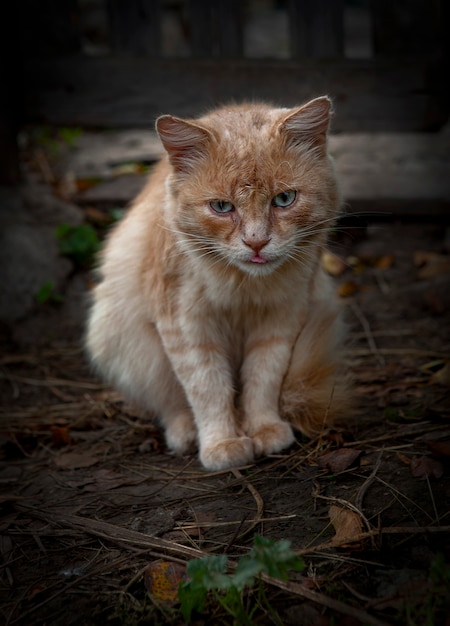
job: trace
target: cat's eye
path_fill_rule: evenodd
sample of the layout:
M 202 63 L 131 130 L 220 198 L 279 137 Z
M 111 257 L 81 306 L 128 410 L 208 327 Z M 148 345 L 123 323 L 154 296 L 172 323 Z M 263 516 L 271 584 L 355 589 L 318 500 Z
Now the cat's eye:
M 296 192 L 291 190 L 289 191 L 285 191 L 278 194 L 272 199 L 272 205 L 276 207 L 284 208 L 290 206 L 294 201 L 296 197 Z
M 235 208 L 233 204 L 230 202 L 222 200 L 217 200 L 209 202 L 211 207 L 216 213 L 220 214 L 224 214 L 232 212 Z

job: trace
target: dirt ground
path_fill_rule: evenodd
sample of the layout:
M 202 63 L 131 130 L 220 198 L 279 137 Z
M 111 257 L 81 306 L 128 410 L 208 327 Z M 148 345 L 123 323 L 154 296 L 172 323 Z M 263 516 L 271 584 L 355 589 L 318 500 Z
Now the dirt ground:
M 355 412 L 313 441 L 300 438 L 290 450 L 232 471 L 206 473 L 195 457 L 171 457 L 156 426 L 90 373 L 82 349 L 82 296 L 78 301 L 79 321 L 68 320 L 64 305 L 51 300 L 37 305 L 34 317 L 46 326 L 47 340 L 35 342 L 20 340 L 20 333 L 3 332 L 1 343 L 0 372 L 1 415 L 0 456 L 0 545 L 2 557 L 0 599 L 1 622 L 10 625 L 185 624 L 169 588 L 185 577 L 185 562 L 210 554 L 227 554 L 231 565 L 251 548 L 254 535 L 288 540 L 307 566 L 302 573 L 293 572 L 287 582 L 266 577 L 264 587 L 270 608 L 256 608 L 252 623 L 315 626 L 373 624 L 450 625 L 450 324 L 450 245 L 444 223 L 367 222 L 362 219 L 346 219 L 331 237 L 331 247 L 338 256 L 323 260 L 334 278 L 349 321 L 348 364 L 354 378 Z M 232 619 L 211 597 L 203 613 L 195 613 L 191 623 L 232 624 Z M 89 272 L 76 272 L 70 279 L 88 290 L 91 279 Z M 244 590 L 245 606 L 258 602 L 253 588 Z M 161 573 L 168 562 L 169 575 Z

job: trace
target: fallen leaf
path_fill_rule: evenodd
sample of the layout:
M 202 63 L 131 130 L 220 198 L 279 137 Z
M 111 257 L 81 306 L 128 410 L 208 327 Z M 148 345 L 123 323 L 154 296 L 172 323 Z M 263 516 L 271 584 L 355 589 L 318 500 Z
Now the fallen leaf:
M 319 458 L 319 467 L 323 468 L 327 468 L 336 473 L 342 472 L 351 466 L 361 454 L 361 450 L 350 448 L 341 448 L 326 454 Z
M 434 384 L 440 384 L 446 386 L 450 386 L 450 364 L 448 361 L 444 366 L 435 372 L 430 378 L 430 382 Z
M 27 600 L 31 601 L 32 600 L 38 595 L 46 591 L 48 587 L 45 583 L 37 583 L 29 588 L 27 592 Z
M 373 266 L 377 269 L 381 270 L 385 270 L 391 267 L 394 261 L 394 255 L 392 254 L 388 254 L 390 255 L 385 255 L 378 258 L 374 260 Z
M 144 583 L 148 592 L 153 598 L 162 602 L 171 603 L 177 601 L 179 583 L 187 579 L 186 567 L 180 564 L 160 560 L 149 564 L 144 573 Z
M 54 461 L 58 468 L 63 469 L 74 469 L 90 467 L 96 464 L 100 459 L 92 456 L 77 452 L 68 452 L 68 453 L 54 458 Z
M 339 276 L 343 274 L 346 269 L 346 264 L 343 259 L 332 253 L 333 252 L 325 251 L 322 254 L 321 264 L 324 270 L 329 274 L 333 276 Z
M 450 457 L 450 440 L 439 440 L 441 441 L 434 440 L 430 440 L 426 442 L 428 447 L 434 456 Z
M 341 297 L 348 297 L 355 294 L 358 290 L 359 289 L 357 284 L 354 281 L 350 280 L 339 285 L 337 289 L 337 294 Z
M 101 181 L 101 179 L 97 178 L 86 178 L 82 179 L 77 179 L 75 182 L 76 188 L 78 192 L 80 192 L 85 191 L 94 187 L 98 185 Z
M 358 275 L 362 274 L 365 270 L 367 266 L 363 263 L 361 259 L 355 256 L 349 256 L 346 260 L 347 264 L 351 266 L 354 274 Z
M 412 476 L 419 478 L 419 479 L 424 480 L 428 477 L 441 478 L 444 472 L 444 468 L 441 462 L 428 456 L 423 456 L 419 457 L 413 457 L 410 464 L 411 472 Z
M 52 438 L 52 443 L 55 447 L 59 447 L 70 444 L 70 436 L 68 427 L 64 426 L 54 426 L 56 425 L 50 427 Z
M 414 255 L 414 262 L 417 267 L 421 268 L 418 273 L 418 279 L 424 279 L 433 278 L 439 275 L 450 272 L 450 256 L 436 253 L 435 252 L 417 251 Z
M 350 545 L 353 539 L 359 536 L 363 531 L 363 527 L 361 517 L 354 511 L 340 507 L 335 505 L 331 505 L 328 512 L 330 519 L 335 531 L 335 535 L 332 540 L 333 542 L 341 544 L 342 541 L 348 540 L 348 544 Z
M 396 454 L 400 461 L 407 465 L 410 465 L 411 463 L 411 459 L 407 456 L 397 451 Z

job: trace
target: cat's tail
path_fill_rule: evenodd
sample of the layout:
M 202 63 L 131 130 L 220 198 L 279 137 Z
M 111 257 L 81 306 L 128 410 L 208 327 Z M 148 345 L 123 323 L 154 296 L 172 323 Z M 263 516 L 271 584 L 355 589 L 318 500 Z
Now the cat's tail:
M 345 332 L 345 324 L 339 307 L 325 299 L 321 301 L 316 301 L 294 347 L 289 368 L 283 384 L 280 399 L 280 412 L 283 418 L 290 422 L 296 429 L 309 436 L 316 434 L 335 419 L 345 417 L 351 409 L 350 379 L 345 367 L 342 345 Z

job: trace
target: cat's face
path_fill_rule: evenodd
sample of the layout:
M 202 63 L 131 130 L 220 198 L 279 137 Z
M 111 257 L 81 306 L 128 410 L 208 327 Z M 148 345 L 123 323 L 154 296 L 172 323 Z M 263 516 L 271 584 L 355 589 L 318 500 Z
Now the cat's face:
M 307 258 L 310 242 L 323 236 L 323 232 L 330 226 L 338 207 L 339 201 L 334 174 L 326 152 L 326 140 L 330 111 L 329 99 L 320 98 L 299 109 L 272 109 L 264 105 L 244 105 L 221 109 L 195 122 L 164 116 L 158 120 L 157 127 L 174 169 L 170 185 L 176 200 L 177 209 L 174 218 L 174 230 L 181 237 L 182 245 L 191 253 L 204 258 L 206 262 L 236 267 L 246 273 L 257 276 L 268 274 L 287 262 L 304 262 Z

